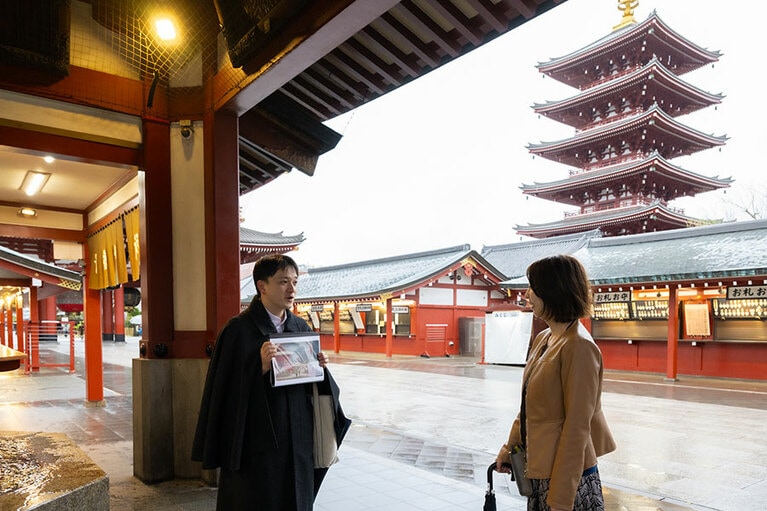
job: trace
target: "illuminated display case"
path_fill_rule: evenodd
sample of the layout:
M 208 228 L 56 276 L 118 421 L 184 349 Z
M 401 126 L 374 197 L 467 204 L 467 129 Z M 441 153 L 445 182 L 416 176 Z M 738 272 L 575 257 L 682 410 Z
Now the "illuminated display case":
M 715 318 L 724 320 L 729 319 L 752 319 L 763 320 L 767 319 L 767 298 L 752 298 L 750 299 L 717 299 L 713 300 L 713 314 Z
M 630 318 L 629 302 L 608 302 L 604 303 L 595 303 L 594 306 L 593 318 L 596 320 L 624 320 Z
M 632 302 L 631 305 L 632 316 L 634 319 L 649 320 L 667 320 L 669 316 L 668 311 L 668 300 L 641 300 Z

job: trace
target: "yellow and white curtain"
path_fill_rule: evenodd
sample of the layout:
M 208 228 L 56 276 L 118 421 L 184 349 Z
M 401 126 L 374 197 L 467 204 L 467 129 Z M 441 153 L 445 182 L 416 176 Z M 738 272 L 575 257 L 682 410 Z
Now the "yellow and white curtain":
M 131 260 L 132 280 L 138 280 L 140 268 L 139 235 L 139 226 L 138 209 L 134 209 L 97 231 L 88 238 L 89 258 L 89 289 L 104 289 L 128 282 L 127 260 Z M 122 227 L 125 222 L 125 231 Z

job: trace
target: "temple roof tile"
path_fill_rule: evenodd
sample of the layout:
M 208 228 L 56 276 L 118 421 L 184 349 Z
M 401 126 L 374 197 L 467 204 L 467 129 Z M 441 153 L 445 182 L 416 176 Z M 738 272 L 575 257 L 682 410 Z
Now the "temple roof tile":
M 686 215 L 655 200 L 650 204 L 639 204 L 573 215 L 558 221 L 539 224 L 530 224 L 526 226 L 515 226 L 515 230 L 521 235 L 526 235 L 534 237 L 547 237 L 551 235 L 568 231 L 573 232 L 579 232 L 591 230 L 605 226 L 625 223 L 655 216 L 655 221 L 661 221 L 676 224 L 679 228 L 691 225 L 701 225 L 702 221 Z
M 525 193 L 577 189 L 593 183 L 604 182 L 609 178 L 617 179 L 635 173 L 646 172 L 653 166 L 653 171 L 674 177 L 681 181 L 697 183 L 698 185 L 713 189 L 726 188 L 732 182 L 732 178 L 707 177 L 687 170 L 671 163 L 655 151 L 646 157 L 629 162 L 574 174 L 566 178 L 544 183 L 535 182 L 531 185 L 523 184 L 520 188 Z
M 686 62 L 680 62 L 681 67 L 676 69 L 677 74 L 683 74 L 718 60 L 721 55 L 720 51 L 712 51 L 704 48 L 692 42 L 675 32 L 662 21 L 654 10 L 645 21 L 623 27 L 571 53 L 542 62 L 537 65 L 539 71 L 567 84 L 579 87 L 586 87 L 594 78 L 583 76 L 581 72 L 573 74 L 574 82 L 565 78 L 568 69 L 579 68 L 583 63 L 613 51 L 618 51 L 625 47 L 633 47 L 640 38 L 651 45 L 658 44 L 667 47 L 671 45 L 686 57 Z M 648 58 L 652 57 L 651 53 Z
M 556 141 L 527 145 L 530 152 L 562 163 L 580 167 L 584 162 L 574 156 L 567 156 L 567 151 L 582 152 L 590 148 L 592 144 L 601 143 L 612 137 L 625 136 L 636 132 L 641 128 L 648 130 L 656 129 L 668 142 L 668 137 L 675 136 L 688 142 L 688 151 L 682 151 L 675 155 L 689 154 L 712 147 L 724 145 L 729 138 L 725 135 L 717 136 L 704 133 L 689 127 L 677 121 L 666 113 L 658 105 L 653 105 L 650 109 L 636 116 L 617 121 L 586 131 L 576 133 L 573 137 Z M 675 144 L 668 143 L 669 147 Z
M 673 117 L 687 114 L 712 105 L 721 103 L 725 95 L 709 93 L 686 82 L 670 71 L 654 57 L 648 64 L 629 73 L 583 91 L 566 99 L 533 104 L 533 108 L 535 112 L 579 129 L 591 123 L 590 119 L 573 114 L 568 116 L 565 111 L 569 109 L 578 109 L 599 100 L 623 94 L 628 90 L 644 84 L 651 87 L 647 97 L 652 97 L 655 90 L 671 95 L 681 96 L 688 100 L 689 106 L 683 110 L 668 112 Z

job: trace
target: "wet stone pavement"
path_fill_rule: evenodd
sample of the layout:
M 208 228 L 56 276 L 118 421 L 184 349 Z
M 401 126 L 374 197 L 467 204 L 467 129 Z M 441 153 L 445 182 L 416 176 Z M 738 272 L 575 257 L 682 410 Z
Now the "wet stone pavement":
M 434 359 L 349 353 L 331 355 L 331 370 L 341 387 L 344 410 L 355 421 L 340 452 L 341 461 L 330 469 L 315 506 L 318 511 L 373 510 L 447 510 L 480 509 L 484 500 L 486 470 L 506 435 L 519 403 L 520 367 L 481 365 L 476 360 L 459 357 Z M 608 510 L 663 511 L 703 510 L 744 511 L 767 509 L 767 434 L 767 382 L 706 379 L 680 376 L 677 382 L 665 382 L 662 375 L 607 372 L 602 405 L 619 444 L 617 451 L 599 460 Z M 0 374 L 0 431 L 39 431 L 65 433 L 109 475 L 111 511 L 191 511 L 215 509 L 216 490 L 194 480 L 179 480 L 151 485 L 143 484 L 132 475 L 132 446 L 131 359 L 138 354 L 137 339 L 130 337 L 126 343 L 103 343 L 105 406 L 97 408 L 86 403 L 81 340 L 76 346 L 77 358 L 75 374 L 54 367 L 30 376 L 19 371 Z M 516 494 L 508 478 L 494 477 L 499 510 L 524 510 L 526 502 Z M 48 357 L 60 357 L 67 346 L 51 345 Z

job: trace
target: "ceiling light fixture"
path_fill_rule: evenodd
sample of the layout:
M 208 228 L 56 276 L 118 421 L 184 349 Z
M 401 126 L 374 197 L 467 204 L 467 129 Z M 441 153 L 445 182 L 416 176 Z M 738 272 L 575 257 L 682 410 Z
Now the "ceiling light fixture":
M 46 173 L 28 170 L 19 189 L 25 192 L 27 196 L 32 196 L 40 192 L 47 182 L 50 177 L 50 173 Z
M 18 210 L 18 215 L 24 217 L 28 218 L 37 216 L 37 212 L 35 209 L 27 207 L 22 207 L 22 208 Z
M 169 19 L 165 18 L 156 19 L 155 26 L 158 36 L 164 41 L 168 41 L 176 39 L 176 32 L 173 21 Z

